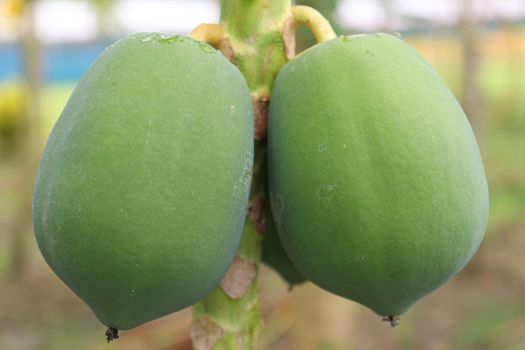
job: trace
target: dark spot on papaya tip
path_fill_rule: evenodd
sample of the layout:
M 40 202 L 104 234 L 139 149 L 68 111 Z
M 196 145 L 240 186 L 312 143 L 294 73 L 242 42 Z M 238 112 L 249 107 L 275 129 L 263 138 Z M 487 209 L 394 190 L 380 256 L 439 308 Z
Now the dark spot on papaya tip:
M 295 285 L 291 283 L 289 284 L 288 285 L 288 290 L 287 288 L 288 292 L 291 292 L 293 290 L 294 286 Z
M 114 340 L 119 338 L 118 332 L 120 331 L 118 329 L 113 327 L 110 327 L 105 331 L 106 339 L 108 343 Z
M 392 327 L 396 327 L 400 322 L 400 318 L 392 315 L 388 315 L 390 316 L 383 317 L 383 319 L 382 320 L 386 322 L 390 322 L 390 323 Z

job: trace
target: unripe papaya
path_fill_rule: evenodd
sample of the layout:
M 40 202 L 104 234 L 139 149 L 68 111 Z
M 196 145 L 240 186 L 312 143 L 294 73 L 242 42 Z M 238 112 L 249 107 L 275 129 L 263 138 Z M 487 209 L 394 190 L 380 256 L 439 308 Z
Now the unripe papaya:
M 282 244 L 274 222 L 274 220 L 271 214 L 271 210 L 267 210 L 266 215 L 265 235 L 263 240 L 262 261 L 278 273 L 288 284 L 290 289 L 291 288 L 306 281 L 306 279 L 297 269 L 293 264 L 287 254 Z
M 248 88 L 240 72 L 225 58 L 210 46 L 182 36 L 170 36 L 153 33 L 128 36 L 105 50 L 89 69 L 74 91 L 50 136 L 41 160 L 34 191 L 33 208 L 35 234 L 42 254 L 55 273 L 87 303 L 102 323 L 113 328 L 128 329 L 193 304 L 218 285 L 234 257 L 240 241 L 247 203 L 253 157 L 253 118 Z
M 283 67 L 275 82 L 269 118 L 269 178 L 272 211 L 285 249 L 296 267 L 307 278 L 327 290 L 365 305 L 381 315 L 395 316 L 403 313 L 416 301 L 448 280 L 460 271 L 478 249 L 486 228 L 488 212 L 488 190 L 482 162 L 474 135 L 463 111 L 445 84 L 427 63 L 400 38 L 384 34 L 338 37 L 313 47 Z

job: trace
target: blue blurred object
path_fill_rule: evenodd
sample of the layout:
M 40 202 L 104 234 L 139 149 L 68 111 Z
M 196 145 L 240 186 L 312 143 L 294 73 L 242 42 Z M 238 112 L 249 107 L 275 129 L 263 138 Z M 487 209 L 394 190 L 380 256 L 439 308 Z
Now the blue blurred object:
M 103 50 L 111 42 L 105 41 L 77 44 L 63 44 L 43 47 L 42 52 L 42 76 L 45 83 L 55 83 L 74 82 L 80 79 L 93 61 Z M 14 79 L 22 75 L 24 68 L 23 53 L 20 45 L 12 44 L 2 44 L 0 47 L 0 82 Z
M 23 65 L 22 57 L 23 57 L 22 51 L 19 45 L 11 44 L 2 44 L 0 47 L 0 83 L 13 78 L 20 75 L 22 71 Z

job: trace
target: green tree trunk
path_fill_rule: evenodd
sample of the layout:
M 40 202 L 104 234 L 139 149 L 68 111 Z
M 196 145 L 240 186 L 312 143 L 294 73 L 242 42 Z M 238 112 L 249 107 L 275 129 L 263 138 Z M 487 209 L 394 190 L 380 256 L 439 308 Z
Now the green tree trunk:
M 223 33 L 223 40 L 216 44 L 226 57 L 240 69 L 247 81 L 252 97 L 255 121 L 255 157 L 249 207 L 241 245 L 235 260 L 220 285 L 193 308 L 192 341 L 195 349 L 256 349 L 258 334 L 262 326 L 259 304 L 257 282 L 261 253 L 261 245 L 264 232 L 265 221 L 263 210 L 268 202 L 266 198 L 266 131 L 268 107 L 273 82 L 280 68 L 294 53 L 294 23 L 291 17 L 291 0 L 222 0 L 221 5 L 221 25 Z

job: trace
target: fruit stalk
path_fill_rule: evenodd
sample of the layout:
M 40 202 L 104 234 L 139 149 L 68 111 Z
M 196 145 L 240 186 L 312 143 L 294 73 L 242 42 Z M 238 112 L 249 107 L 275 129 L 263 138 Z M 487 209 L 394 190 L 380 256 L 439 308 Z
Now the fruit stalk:
M 328 20 L 321 15 L 318 11 L 310 7 L 306 6 L 294 6 L 292 9 L 292 14 L 295 22 L 299 24 L 306 24 L 314 36 L 315 40 L 319 43 L 327 41 L 332 39 L 337 36 Z
M 259 307 L 257 280 L 262 248 L 261 248 L 265 225 L 264 208 L 268 203 L 266 196 L 266 131 L 268 106 L 273 82 L 279 70 L 294 54 L 294 23 L 291 13 L 291 0 L 221 0 L 221 31 L 216 27 L 212 28 L 221 35 L 209 34 L 214 40 L 212 44 L 222 51 L 225 56 L 240 69 L 248 84 L 251 93 L 255 120 L 255 155 L 249 208 L 240 248 L 232 265 L 220 285 L 205 298 L 195 305 L 193 309 L 192 337 L 194 349 L 255 349 L 262 322 Z M 192 34 L 207 36 L 206 32 L 209 27 L 203 26 Z

